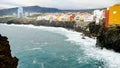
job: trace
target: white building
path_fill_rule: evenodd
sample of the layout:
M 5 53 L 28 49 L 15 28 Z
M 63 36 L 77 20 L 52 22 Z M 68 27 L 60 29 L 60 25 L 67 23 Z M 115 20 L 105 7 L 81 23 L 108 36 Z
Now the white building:
M 101 19 L 105 18 L 104 17 L 103 11 L 98 10 L 94 10 L 94 13 L 96 24 L 99 24 Z
M 75 21 L 80 21 L 80 15 L 76 15 L 75 17 Z
M 94 20 L 94 15 L 87 13 L 84 15 L 84 22 L 93 22 Z
M 24 8 L 20 7 L 18 9 L 18 18 L 20 18 L 24 17 L 23 9 Z
M 46 15 L 42 16 L 38 16 L 37 19 L 38 20 L 50 20 L 50 15 Z

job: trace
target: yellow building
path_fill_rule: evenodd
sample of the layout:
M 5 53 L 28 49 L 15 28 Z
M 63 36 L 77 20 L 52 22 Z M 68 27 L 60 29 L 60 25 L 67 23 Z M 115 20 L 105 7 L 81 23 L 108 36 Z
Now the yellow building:
M 81 13 L 80 16 L 80 20 L 83 21 L 84 19 L 84 13 Z
M 60 15 L 56 15 L 56 20 L 59 21 Z
M 120 4 L 116 4 L 110 7 L 109 8 L 109 21 L 108 19 L 109 25 L 111 25 L 120 24 Z

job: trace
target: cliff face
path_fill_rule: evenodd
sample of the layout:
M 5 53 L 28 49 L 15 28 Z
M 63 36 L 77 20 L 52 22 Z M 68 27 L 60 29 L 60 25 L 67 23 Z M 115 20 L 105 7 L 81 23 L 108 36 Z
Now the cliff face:
M 0 68 L 17 68 L 18 63 L 18 59 L 16 57 L 12 57 L 11 54 L 11 52 L 9 42 L 7 39 L 9 39 L 7 37 L 3 36 L 0 35 Z
M 104 47 L 105 48 L 113 50 L 117 52 L 120 52 L 120 27 L 117 27 L 113 28 L 103 29 L 102 32 L 99 33 L 99 36 L 97 36 L 97 40 L 96 45 L 102 48 Z

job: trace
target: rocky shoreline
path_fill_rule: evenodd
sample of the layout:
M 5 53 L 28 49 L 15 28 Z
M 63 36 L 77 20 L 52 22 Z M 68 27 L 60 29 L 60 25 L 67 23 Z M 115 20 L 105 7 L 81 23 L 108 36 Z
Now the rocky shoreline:
M 62 22 L 64 21 L 52 21 L 52 22 L 45 20 L 38 20 L 40 21 L 32 20 L 28 21 L 28 20 L 19 19 L 15 19 L 13 20 L 7 21 L 7 24 L 26 24 L 24 25 L 31 24 L 37 26 L 41 26 L 39 25 L 46 26 L 61 27 L 74 30 L 78 32 L 82 32 L 83 34 L 83 36 L 87 36 L 91 38 L 92 37 L 96 37 L 96 45 L 97 47 L 106 48 L 111 50 L 111 49 L 117 52 L 120 52 L 120 43 L 119 45 L 120 40 L 120 36 L 119 32 L 120 34 L 120 29 L 119 27 L 113 28 L 106 28 L 102 25 L 96 25 L 95 22 L 89 22 L 89 24 L 88 24 L 84 27 L 83 28 L 81 24 L 81 26 L 77 26 L 75 21 L 68 21 L 70 22 L 66 21 Z M 84 37 L 83 38 L 84 40 Z
M 6 22 L 2 22 L 4 23 L 11 24 L 22 24 L 27 25 L 31 24 L 37 26 L 41 26 L 39 25 L 46 26 L 50 26 L 57 27 L 61 27 L 69 29 L 74 30 L 78 32 L 83 32 L 85 35 L 90 37 L 90 34 L 88 30 L 86 30 L 90 28 L 91 27 L 89 26 L 93 27 L 96 25 L 92 26 L 94 25 L 92 23 L 94 22 L 90 22 L 90 24 L 87 24 L 82 21 L 80 22 L 83 23 L 83 24 L 79 25 L 75 23 L 77 22 L 73 21 L 53 21 L 51 22 L 47 20 L 37 20 L 39 21 L 34 20 L 20 19 L 12 19 L 14 20 L 10 20 Z M 90 31 L 93 32 L 95 32 L 94 27 L 93 29 L 92 27 Z M 88 23 L 88 22 L 87 21 L 87 23 Z M 83 26 L 84 25 L 84 28 Z M 93 31 L 93 30 L 94 30 L 94 31 Z
M 103 48 L 104 48 L 108 49 L 113 50 L 120 53 L 120 27 L 118 26 L 116 27 L 108 28 L 104 29 L 106 28 L 102 29 L 103 30 L 99 33 L 99 37 L 98 35 L 97 38 L 96 46 Z
M 12 57 L 10 47 L 8 39 L 7 41 L 8 38 L 4 36 L 1 36 L 0 34 L 0 68 L 17 68 L 18 64 L 18 60 L 19 62 L 18 58 L 14 57 Z

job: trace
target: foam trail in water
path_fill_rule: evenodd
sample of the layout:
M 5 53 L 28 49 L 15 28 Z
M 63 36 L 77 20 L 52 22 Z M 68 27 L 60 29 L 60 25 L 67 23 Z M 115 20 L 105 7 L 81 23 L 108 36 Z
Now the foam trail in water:
M 41 50 L 43 48 L 31 48 L 33 49 L 28 49 L 26 50 L 32 51 L 37 50 Z
M 84 51 L 87 56 L 95 58 L 99 60 L 101 60 L 101 59 L 106 62 L 105 67 L 106 68 L 120 68 L 120 60 L 119 62 L 120 58 L 118 57 L 120 57 L 120 53 L 118 53 L 108 50 L 104 49 L 102 50 L 98 48 L 96 48 L 95 43 L 96 43 L 95 39 L 93 39 L 86 37 L 86 39 L 81 39 L 82 35 L 81 37 L 81 33 L 70 30 L 69 30 L 59 27 L 55 28 L 57 27 L 48 27 L 40 26 L 26 25 L 13 25 L 15 24 L 10 25 L 4 24 L 0 24 L 3 25 L 11 26 L 20 27 L 34 28 L 37 29 L 35 28 L 39 29 L 52 32 L 57 33 L 58 33 L 67 37 L 68 37 L 67 41 L 70 41 L 80 45 L 80 46 Z
M 44 68 L 44 64 L 42 63 L 41 62 L 41 67 Z

